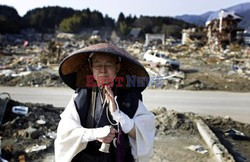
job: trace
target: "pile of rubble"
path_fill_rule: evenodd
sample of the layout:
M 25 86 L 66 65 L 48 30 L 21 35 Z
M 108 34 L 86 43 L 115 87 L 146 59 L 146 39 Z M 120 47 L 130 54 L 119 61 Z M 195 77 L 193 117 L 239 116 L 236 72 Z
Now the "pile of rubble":
M 156 135 L 162 136 L 160 135 L 168 135 L 177 133 L 175 132 L 176 130 L 183 131 L 187 131 L 191 133 L 189 134 L 197 134 L 198 132 L 194 119 L 197 119 L 199 116 L 193 113 L 184 113 L 184 114 L 176 112 L 177 111 L 172 110 L 168 111 L 166 108 L 162 107 L 159 108 L 152 111 L 156 117 L 156 130 L 157 128 Z
M 11 86 L 36 86 L 36 87 L 40 86 L 44 87 L 57 86 L 62 86 L 64 85 L 60 79 L 58 75 L 58 64 L 56 64 L 44 63 L 39 56 L 41 55 L 39 55 L 41 51 L 38 46 L 33 46 L 31 47 L 19 48 L 9 47 L 4 49 L 6 50 L 9 48 L 8 52 L 9 51 L 13 51 L 12 52 L 7 54 L 1 53 L 0 54 L 0 62 L 1 60 L 0 69 L 0 85 Z
M 179 46 L 179 48 L 175 47 L 171 47 L 171 49 L 169 49 L 171 57 L 175 57 L 181 64 L 180 71 L 184 72 L 185 78 L 178 83 L 176 87 L 180 89 L 201 90 L 215 90 L 238 91 L 249 91 L 250 69 L 250 64 L 249 66 L 250 58 L 250 49 L 247 47 L 243 48 L 241 47 L 233 46 L 226 50 L 221 52 L 213 52 L 206 46 L 199 48 L 195 48 L 191 46 Z
M 60 108 L 56 108 L 51 105 L 42 104 L 38 104 L 22 103 L 11 100 L 9 100 L 5 111 L 4 116 L 1 116 L 1 133 L 0 131 L 1 139 L 1 154 L 2 158 L 11 161 L 41 161 L 48 155 L 53 155 L 54 149 L 54 140 L 56 137 L 56 131 L 58 123 L 60 119 L 59 114 L 64 110 Z
M 201 90 L 215 90 L 238 91 L 250 91 L 250 48 L 236 45 L 232 45 L 223 51 L 213 51 L 207 46 L 200 47 L 194 44 L 186 45 L 174 45 L 162 47 L 162 45 L 150 47 L 146 47 L 141 43 L 137 42 L 133 43 L 128 41 L 120 41 L 117 45 L 128 51 L 144 65 L 150 76 L 150 83 L 149 88 L 172 89 Z M 80 41 L 75 41 L 57 42 L 51 41 L 50 43 L 23 47 L 15 46 L 8 46 L 0 49 L 0 85 L 17 86 L 64 86 L 58 75 L 58 67 L 61 60 L 73 51 L 86 45 Z M 151 58 L 146 57 L 150 51 L 154 51 Z M 154 85 L 156 81 L 158 85 Z
M 16 76 L 14 77 L 9 75 L 2 77 L 0 76 L 1 79 L 0 82 L 1 85 L 10 86 L 18 86 L 23 87 L 21 86 L 38 87 L 59 87 L 64 86 L 64 85 L 58 75 L 54 73 L 51 73 L 47 71 L 37 71 L 33 72 L 30 72 L 30 73 L 26 75 Z

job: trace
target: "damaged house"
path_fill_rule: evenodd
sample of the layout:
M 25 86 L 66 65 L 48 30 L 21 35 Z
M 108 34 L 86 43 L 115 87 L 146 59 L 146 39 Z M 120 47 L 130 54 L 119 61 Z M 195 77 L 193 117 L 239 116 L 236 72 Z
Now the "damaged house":
M 232 43 L 238 43 L 242 41 L 242 37 L 237 37 L 237 35 L 242 35 L 241 33 L 245 30 L 238 28 L 238 24 L 243 18 L 232 11 L 221 10 L 218 12 L 214 12 L 216 13 L 211 14 L 206 23 L 208 41 L 208 45 L 213 49 L 225 49 L 227 45 L 231 44 Z

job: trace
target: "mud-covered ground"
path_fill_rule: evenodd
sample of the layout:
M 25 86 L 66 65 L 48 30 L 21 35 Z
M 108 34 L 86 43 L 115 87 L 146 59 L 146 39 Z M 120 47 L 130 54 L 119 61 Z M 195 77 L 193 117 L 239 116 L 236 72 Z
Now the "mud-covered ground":
M 180 68 L 186 75 L 185 79 L 180 83 L 179 87 L 180 89 L 195 90 L 219 90 L 223 91 L 244 92 L 250 92 L 250 48 L 231 45 L 227 50 L 219 52 L 211 51 L 209 47 L 205 46 L 200 48 L 192 48 L 184 46 L 180 46 L 179 48 L 173 48 L 168 51 L 171 51 L 169 55 L 173 58 L 176 58 L 181 64 Z
M 202 60 L 196 60 L 188 58 L 180 58 L 180 61 L 183 62 L 183 68 L 182 66 L 183 71 L 186 71 L 186 79 L 184 79 L 184 84 L 180 86 L 180 89 L 193 90 L 210 90 L 240 92 L 249 92 L 250 90 L 250 77 L 247 77 L 244 75 L 232 70 L 232 65 L 222 61 L 213 63 L 207 63 Z
M 250 161 L 250 139 L 249 141 L 250 133 L 250 125 L 234 121 L 229 118 L 225 118 L 210 116 L 199 116 L 193 113 L 179 113 L 173 110 L 168 110 L 165 108 L 158 108 L 152 111 L 156 117 L 156 135 L 154 149 L 154 153 L 151 160 L 155 162 L 170 161 L 176 162 L 177 161 L 214 161 L 213 155 L 203 140 L 198 131 L 195 123 L 193 119 L 202 118 L 214 132 L 229 151 L 233 155 L 235 159 L 240 159 L 244 161 Z M 18 161 L 18 159 L 23 158 L 31 162 L 48 161 L 53 159 L 54 148 L 53 144 L 55 136 L 57 125 L 60 119 L 59 114 L 64 110 L 61 108 L 56 108 L 51 105 L 41 104 L 20 103 L 15 101 L 10 101 L 3 122 L 1 130 L 2 142 L 2 157 L 11 161 Z M 12 113 L 10 108 L 17 105 L 20 105 L 29 107 L 29 112 L 25 115 L 17 115 Z M 224 132 L 230 129 L 234 129 L 244 133 L 244 138 L 237 138 L 237 136 L 226 136 Z M 192 145 L 199 145 L 208 150 L 208 154 L 203 154 L 187 149 Z M 34 146 L 39 146 L 37 151 L 33 150 L 27 150 Z M 43 124 L 38 124 L 38 120 L 40 120 L 42 119 L 47 123 Z M 34 129 L 32 132 L 30 128 Z
M 193 113 L 179 113 L 173 110 L 167 110 L 164 108 L 159 108 L 152 111 L 156 116 L 156 126 L 157 130 L 155 144 L 155 148 L 153 157 L 153 161 L 209 161 L 215 161 L 212 153 L 209 149 L 200 135 L 197 129 L 195 124 L 194 119 L 201 118 L 210 128 L 216 135 L 224 146 L 228 149 L 229 153 L 233 156 L 236 161 L 250 161 L 250 124 L 247 124 L 234 121 L 229 118 L 225 118 L 214 116 L 200 116 Z M 201 154 L 188 149 L 186 148 L 191 145 L 199 145 L 209 150 L 208 154 Z M 229 130 L 236 130 L 244 133 L 244 136 L 236 136 L 235 134 L 227 135 L 224 133 Z

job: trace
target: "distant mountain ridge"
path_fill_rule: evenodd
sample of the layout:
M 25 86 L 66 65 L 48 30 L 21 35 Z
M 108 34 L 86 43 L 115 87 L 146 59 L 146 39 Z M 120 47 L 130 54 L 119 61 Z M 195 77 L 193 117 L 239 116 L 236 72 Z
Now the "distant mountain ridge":
M 238 15 L 242 16 L 243 18 L 244 19 L 240 22 L 239 26 L 244 28 L 250 30 L 250 3 L 244 3 L 230 7 L 224 9 L 228 11 L 233 11 Z M 212 13 L 217 12 L 215 11 L 210 11 L 200 15 L 188 15 L 188 14 L 177 16 L 175 18 L 197 25 L 201 26 L 205 26 L 205 24 L 208 18 Z

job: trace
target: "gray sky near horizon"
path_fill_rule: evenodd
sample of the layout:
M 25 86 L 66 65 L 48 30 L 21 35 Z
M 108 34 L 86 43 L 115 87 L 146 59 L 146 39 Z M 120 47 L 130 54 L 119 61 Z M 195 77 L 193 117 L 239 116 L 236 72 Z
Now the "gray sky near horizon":
M 208 11 L 215 11 L 243 3 L 250 2 L 250 0 L 0 0 L 0 5 L 6 5 L 14 7 L 18 12 L 20 16 L 25 15 L 27 11 L 35 8 L 49 6 L 55 6 L 68 7 L 80 10 L 88 8 L 92 11 L 95 10 L 102 12 L 103 15 L 107 15 L 112 18 L 117 19 L 119 14 L 123 12 L 125 16 L 131 15 L 139 17 L 140 15 L 149 16 L 173 16 L 187 14 L 202 14 Z

